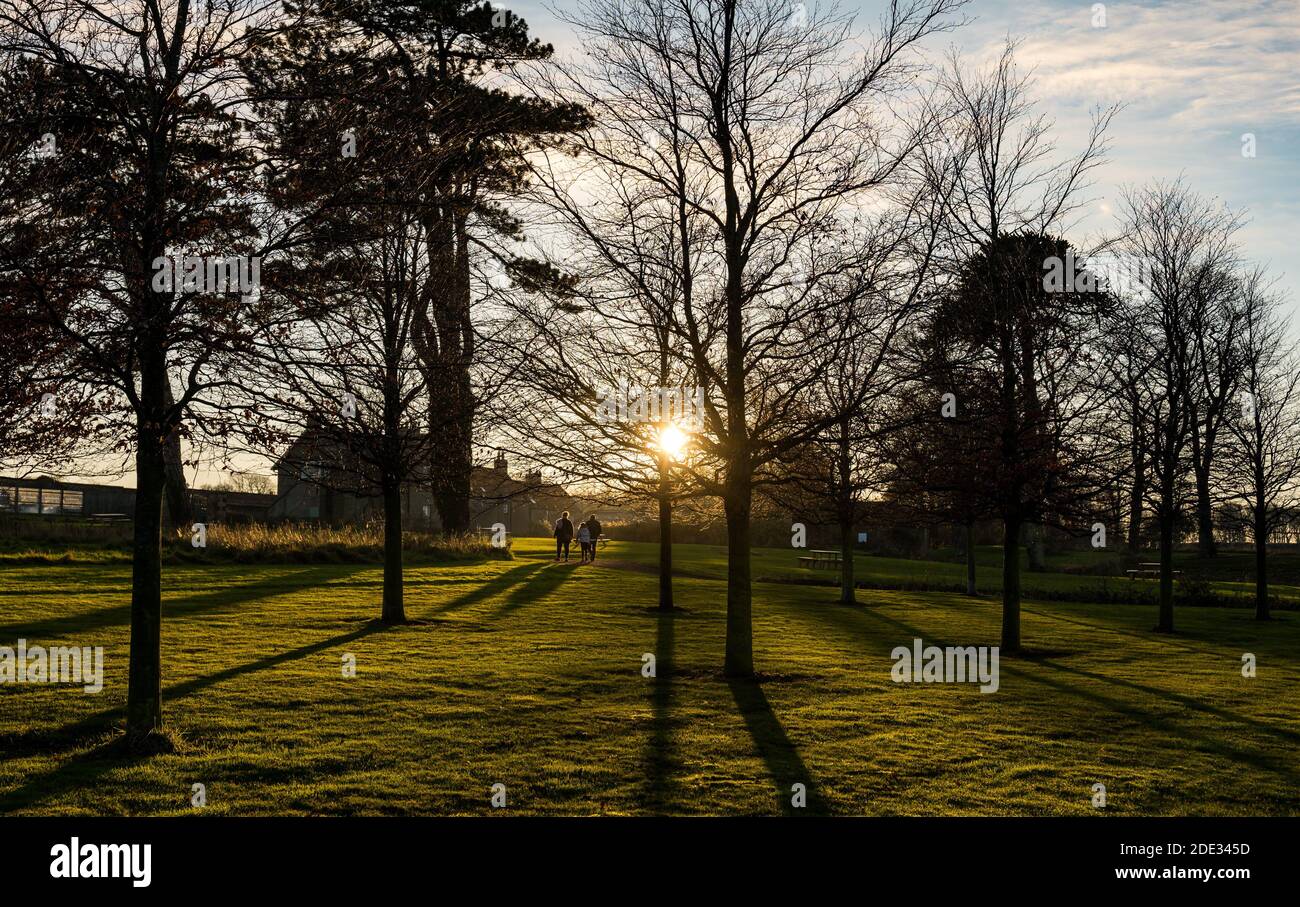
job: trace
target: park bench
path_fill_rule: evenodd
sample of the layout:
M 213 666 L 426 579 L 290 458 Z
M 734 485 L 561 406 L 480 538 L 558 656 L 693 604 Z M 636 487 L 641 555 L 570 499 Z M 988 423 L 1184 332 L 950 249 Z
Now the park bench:
M 1157 562 L 1144 562 L 1138 564 L 1137 568 L 1125 570 L 1131 579 L 1135 579 L 1141 577 L 1153 577 L 1158 578 L 1160 574 L 1160 564 Z M 1182 576 L 1182 570 L 1173 570 L 1171 575 L 1178 576 Z
M 811 550 L 808 555 L 798 557 L 800 565 L 816 569 L 820 567 L 831 568 L 837 568 L 841 562 L 841 552 L 837 550 Z

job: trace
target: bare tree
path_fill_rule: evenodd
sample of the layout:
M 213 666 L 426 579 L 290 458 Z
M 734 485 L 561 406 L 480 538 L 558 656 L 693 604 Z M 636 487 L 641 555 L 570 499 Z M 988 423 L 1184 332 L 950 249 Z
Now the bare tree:
M 581 4 L 575 21 L 588 53 L 587 62 L 554 87 L 590 108 L 599 127 L 580 139 L 581 150 L 604 183 L 634 182 L 677 220 L 678 264 L 684 269 L 680 314 L 672 328 L 682 342 L 681 355 L 705 393 L 696 475 L 705 491 L 723 499 L 728 541 L 726 672 L 736 677 L 753 675 L 750 529 L 754 490 L 772 465 L 835 420 L 812 405 L 812 390 L 820 386 L 835 337 L 818 338 L 811 346 L 791 329 L 839 306 L 839 299 L 820 291 L 827 277 L 815 269 L 815 238 L 835 232 L 837 219 L 897 177 L 901 164 L 931 132 L 932 119 L 904 120 L 884 98 L 903 92 L 902 79 L 915 71 L 907 62 L 916 43 L 949 25 L 962 0 L 921 0 L 892 4 L 866 47 L 856 48 L 850 22 L 834 13 L 808 13 L 774 0 L 592 0 Z M 581 201 L 571 194 L 565 210 L 581 218 Z
M 1153 392 L 1144 439 L 1150 445 L 1148 461 L 1155 483 L 1155 507 L 1160 539 L 1160 599 L 1157 632 L 1174 632 L 1172 559 L 1176 523 L 1186 500 L 1190 450 L 1195 429 L 1202 376 L 1197 328 L 1210 318 L 1205 309 L 1214 297 L 1223 274 L 1233 269 L 1237 258 L 1233 239 L 1240 223 L 1237 215 L 1193 192 L 1181 181 L 1159 183 L 1125 192 L 1125 223 L 1123 247 L 1136 264 L 1144 310 L 1144 333 L 1153 353 Z
M 1256 618 L 1269 620 L 1267 544 L 1273 532 L 1294 516 L 1296 492 L 1300 489 L 1300 359 L 1289 329 L 1290 323 L 1281 312 L 1282 297 L 1273 292 L 1262 269 L 1255 269 L 1240 278 L 1241 317 L 1237 335 L 1240 353 L 1239 406 L 1231 408 L 1224 423 L 1237 443 L 1225 451 L 1233 481 L 1233 497 L 1243 503 L 1248 511 L 1256 561 Z
M 896 410 L 888 404 L 914 373 L 900 348 L 910 333 L 932 288 L 934 258 L 942 220 L 935 210 L 943 202 L 927 194 L 924 183 L 895 194 L 898 205 L 870 223 L 857 218 L 818 258 L 817 270 L 824 275 L 818 292 L 831 296 L 837 304 L 794 327 L 812 347 L 820 337 L 837 337 L 821 386 L 811 389 L 816 416 L 830 422 L 813 437 L 811 445 L 821 451 L 810 474 L 797 474 L 805 488 L 811 483 L 827 501 L 838 529 L 840 556 L 840 601 L 846 604 L 856 603 L 854 568 L 854 533 L 866 494 L 883 487 L 888 471 L 882 464 L 882 439 L 896 429 Z
M 1199 555 L 1211 558 L 1217 554 L 1213 517 L 1216 500 L 1214 481 L 1218 444 L 1224 424 L 1235 395 L 1241 370 L 1237 341 L 1241 317 L 1238 307 L 1236 275 L 1228 272 L 1208 275 L 1196 291 L 1206 295 L 1205 299 L 1194 307 L 1192 315 L 1197 369 L 1192 402 L 1196 414 L 1192 421 L 1191 459 L 1196 489 L 1196 512 Z
M 561 295 L 545 291 L 517 297 L 514 308 L 529 327 L 522 339 L 528 350 L 520 377 L 527 388 L 512 421 L 516 444 L 540 460 L 623 500 L 650 499 L 659 513 L 659 609 L 672 611 L 672 508 L 697 490 L 686 468 L 698 421 L 698 392 L 688 363 L 678 352 L 683 344 L 675 330 L 687 273 L 678 258 L 677 222 L 624 185 L 610 183 L 598 198 L 588 198 L 579 222 L 570 221 L 553 171 L 538 170 L 542 190 L 535 195 L 541 208 L 568 229 L 565 251 L 557 263 L 574 275 Z
M 1157 357 L 1155 347 L 1148 342 L 1145 314 L 1140 301 L 1116 287 L 1112 290 L 1114 304 L 1109 313 L 1098 348 L 1101 358 L 1102 380 L 1115 390 L 1111 398 L 1113 415 L 1112 430 L 1117 442 L 1116 456 L 1124 457 L 1123 467 L 1113 470 L 1118 481 L 1127 481 L 1125 514 L 1126 544 L 1129 553 L 1137 553 L 1141 549 L 1144 513 L 1147 493 L 1150 410 L 1153 398 L 1152 373 Z
M 261 494 L 275 494 L 275 482 L 271 477 L 255 473 L 243 472 L 232 472 L 228 478 L 200 487 L 206 490 Z

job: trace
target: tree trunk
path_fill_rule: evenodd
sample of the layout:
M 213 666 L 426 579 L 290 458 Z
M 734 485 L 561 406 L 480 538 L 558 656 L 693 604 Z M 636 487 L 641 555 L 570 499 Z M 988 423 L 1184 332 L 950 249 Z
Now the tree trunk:
M 137 417 L 136 490 L 133 526 L 133 549 L 130 652 L 127 701 L 127 736 L 129 741 L 136 742 L 163 727 L 161 700 L 161 540 L 165 469 L 164 446 L 158 419 L 163 410 L 163 386 L 166 380 L 164 368 L 159 362 L 142 366 L 140 412 Z
M 438 398 L 430 413 L 430 420 L 435 478 L 432 494 L 444 534 L 462 534 L 472 530 L 472 517 L 470 504 L 472 476 L 472 431 L 473 411 L 463 402 L 468 383 L 468 376 L 455 376 L 457 381 L 463 378 L 465 387 L 453 394 L 434 394 Z
M 445 534 L 471 531 L 472 440 L 475 406 L 470 371 L 476 353 L 470 311 L 471 304 L 467 229 L 464 214 L 445 209 L 429 218 L 427 239 L 432 281 L 440 281 L 439 289 L 429 294 L 429 312 L 419 316 L 411 339 L 425 367 L 429 391 L 429 428 L 433 451 L 431 493 Z
M 1004 651 L 1013 652 L 1019 649 L 1021 637 L 1020 630 L 1020 543 L 1021 521 L 1018 517 L 1004 518 L 1003 609 L 1001 647 Z
M 1028 556 L 1028 568 L 1034 572 L 1042 572 L 1046 571 L 1045 550 L 1045 530 L 1041 523 L 1027 523 L 1026 528 L 1026 549 Z
M 193 513 L 182 460 L 180 419 L 177 418 L 175 427 L 167 436 L 164 448 L 166 505 L 170 525 L 175 530 L 188 531 L 193 521 Z M 165 384 L 165 406 L 169 409 L 175 405 L 169 380 Z
M 856 604 L 854 568 L 854 524 L 852 518 L 851 502 L 847 520 L 842 514 L 840 522 L 840 544 L 841 554 L 840 577 L 840 603 L 845 604 Z
M 1145 457 L 1140 443 L 1135 443 L 1133 451 L 1134 475 L 1133 482 L 1130 488 L 1127 543 L 1130 553 L 1137 553 L 1141 547 L 1141 532 L 1144 500 L 1146 488 Z
M 965 525 L 967 587 L 965 593 L 969 596 L 977 596 L 976 581 L 975 527 L 973 520 Z
M 403 567 L 401 489 L 397 481 L 385 480 L 382 488 L 385 520 L 384 549 L 384 570 L 381 620 L 386 623 L 405 623 L 403 596 Z
M 1254 517 L 1254 533 L 1256 572 L 1256 619 L 1267 620 L 1271 619 L 1268 598 L 1267 549 L 1268 534 L 1265 503 L 1262 493 L 1257 492 Z M 1257 479 L 1257 489 L 1262 488 L 1262 479 Z
M 754 672 L 752 648 L 751 527 L 750 523 L 752 496 L 747 466 L 732 465 L 725 491 L 724 504 L 727 526 L 728 553 L 727 588 L 727 615 L 724 672 L 728 677 L 752 677 Z
M 659 521 L 659 593 L 658 606 L 660 611 L 672 611 L 674 607 L 672 580 L 672 506 L 669 467 L 666 454 L 660 456 Z
M 1203 467 L 1200 462 L 1202 455 L 1208 455 L 1208 450 L 1194 457 L 1194 469 L 1197 493 L 1198 554 L 1202 557 L 1217 557 L 1217 546 L 1213 532 L 1213 514 L 1208 463 Z
M 1010 328 L 1004 328 L 999 353 L 1002 366 L 1001 388 L 1000 465 L 1011 476 L 1020 476 L 1026 448 L 1031 456 L 1036 452 L 1036 438 L 1025 438 L 1037 427 L 1032 415 L 1037 408 L 1036 391 L 1032 392 L 1034 377 L 1031 335 L 1021 325 L 1021 376 L 1025 383 L 1026 411 L 1024 423 L 1019 420 L 1016 393 L 1017 374 Z M 1018 478 L 1001 491 L 1004 528 L 1003 549 L 1003 604 L 1001 649 L 1013 653 L 1020 648 L 1020 548 L 1024 517 L 1023 502 L 1024 490 Z
M 1173 612 L 1173 589 L 1172 566 L 1174 523 L 1173 483 L 1170 471 L 1167 467 L 1166 477 L 1162 479 L 1161 498 L 1161 505 L 1159 517 L 1160 575 L 1159 602 L 1159 618 L 1156 628 L 1157 632 L 1174 633 Z
M 856 604 L 853 554 L 854 518 L 856 514 L 851 453 L 851 423 L 846 417 L 839 424 L 837 463 L 839 489 L 838 518 L 840 533 L 840 603 L 845 604 Z

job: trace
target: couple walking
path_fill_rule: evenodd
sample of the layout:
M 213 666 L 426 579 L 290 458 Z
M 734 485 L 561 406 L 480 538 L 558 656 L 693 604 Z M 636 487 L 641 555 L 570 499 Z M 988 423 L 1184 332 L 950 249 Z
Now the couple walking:
M 576 534 L 581 548 L 582 563 L 595 560 L 597 546 L 602 528 L 594 513 L 578 529 Z M 554 536 L 556 540 L 556 562 L 560 561 L 562 557 L 566 563 L 569 558 L 569 548 L 575 534 L 573 523 L 569 520 L 569 511 L 564 511 L 554 527 Z

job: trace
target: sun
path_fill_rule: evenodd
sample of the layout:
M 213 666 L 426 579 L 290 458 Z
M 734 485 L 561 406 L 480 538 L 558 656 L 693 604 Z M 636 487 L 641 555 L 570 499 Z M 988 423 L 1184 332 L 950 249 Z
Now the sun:
M 674 423 L 668 423 L 658 431 L 658 448 L 675 461 L 681 460 L 689 440 L 688 436 Z

